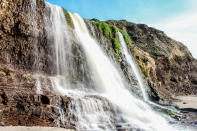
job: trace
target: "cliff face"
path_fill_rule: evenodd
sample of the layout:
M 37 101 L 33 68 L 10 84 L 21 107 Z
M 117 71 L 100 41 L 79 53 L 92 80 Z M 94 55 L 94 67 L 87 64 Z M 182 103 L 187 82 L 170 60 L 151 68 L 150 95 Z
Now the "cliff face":
M 174 40 L 170 38 L 163 32 L 143 24 L 137 24 L 131 23 L 124 20 L 120 21 L 106 21 L 110 24 L 115 25 L 121 29 L 127 31 L 132 41 L 131 43 L 133 47 L 133 53 L 137 60 L 139 65 L 144 67 L 140 69 L 147 68 L 146 76 L 150 87 L 152 91 L 151 93 L 154 98 L 158 100 L 160 98 L 166 100 L 170 100 L 173 96 L 180 95 L 189 95 L 197 93 L 196 77 L 197 71 L 197 60 L 193 58 L 186 46 L 181 43 Z
M 37 81 L 40 78 L 33 75 L 35 73 L 50 74 L 55 74 L 56 71 L 54 59 L 47 55 L 51 53 L 53 57 L 54 50 L 47 42 L 47 36 L 44 24 L 44 12 L 47 16 L 48 11 L 46 10 L 44 0 L 36 0 L 36 6 L 29 0 L 1 0 L 0 3 L 0 126 L 10 125 L 33 126 L 57 126 L 59 123 L 59 126 L 66 126 L 66 124 L 61 121 L 60 116 L 59 110 L 57 106 L 67 105 L 69 98 L 58 95 L 52 94 L 44 89 L 42 90 L 46 93 L 43 95 L 36 93 Z M 45 79 L 45 85 L 49 80 Z M 52 102 L 53 106 L 49 104 Z
M 50 53 L 53 54 L 55 49 L 52 49 L 48 43 L 46 37 L 47 37 L 44 20 L 44 14 L 51 13 L 46 10 L 44 1 L 40 0 L 35 1 L 34 3 L 30 0 L 16 0 L 18 1 L 10 0 L 2 0 L 0 3 L 0 44 L 0 58 L 1 62 L 5 64 L 5 63 L 13 65 L 17 69 L 22 69 L 23 71 L 36 72 L 41 72 L 49 74 L 53 74 L 56 70 L 52 68 L 54 64 L 53 60 L 46 55 Z

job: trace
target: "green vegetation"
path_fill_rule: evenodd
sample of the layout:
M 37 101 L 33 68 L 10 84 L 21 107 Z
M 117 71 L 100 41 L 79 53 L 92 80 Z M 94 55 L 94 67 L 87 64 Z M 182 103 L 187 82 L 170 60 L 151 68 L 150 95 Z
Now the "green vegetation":
M 113 48 L 117 54 L 120 54 L 120 44 L 118 38 L 119 37 L 115 37 L 113 41 Z
M 113 48 L 117 55 L 118 54 L 119 56 L 120 52 L 120 43 L 118 39 L 118 34 L 117 34 L 119 30 L 116 26 L 110 25 L 105 22 L 99 22 L 101 21 L 96 22 L 98 21 L 93 21 L 94 24 L 96 24 L 100 32 L 104 34 L 103 35 L 111 40 Z
M 112 34 L 111 29 L 109 25 L 110 24 L 108 24 L 104 22 L 99 22 L 93 21 L 94 24 L 96 24 L 100 32 L 104 34 L 103 35 L 109 38 L 111 38 Z
M 165 110 L 165 112 L 169 115 L 176 115 L 176 112 L 175 112 L 171 110 Z
M 116 26 L 112 25 L 111 24 L 111 29 L 114 35 L 117 35 L 117 34 L 119 31 L 119 30 Z M 117 36 L 113 36 L 115 37 Z
M 130 48 L 130 44 L 131 40 L 130 37 L 127 32 L 123 31 L 125 30 L 120 30 L 120 31 L 122 34 L 126 44 L 127 44 L 128 48 Z
M 120 31 L 119 30 L 115 25 L 114 27 L 112 24 L 111 29 L 113 33 L 113 39 L 114 37 L 113 42 L 113 48 L 117 54 L 120 54 L 121 46 L 120 48 L 120 43 L 118 39 L 118 34 L 116 34 Z
M 74 24 L 72 19 L 69 13 L 66 9 L 62 8 L 64 12 L 68 25 L 73 29 L 74 29 Z

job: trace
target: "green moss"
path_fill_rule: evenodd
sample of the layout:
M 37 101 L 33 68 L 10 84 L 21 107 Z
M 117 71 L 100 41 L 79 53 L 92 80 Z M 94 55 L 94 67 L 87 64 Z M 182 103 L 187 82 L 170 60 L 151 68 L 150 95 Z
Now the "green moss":
M 103 35 L 109 38 L 111 38 L 112 34 L 111 30 L 110 25 L 104 22 L 99 22 L 93 21 L 94 24 L 96 24 L 100 32 L 104 34 Z
M 112 46 L 114 50 L 116 53 L 117 54 L 118 54 L 119 56 L 120 52 L 121 47 L 120 49 L 120 43 L 118 39 L 118 34 L 117 34 L 119 30 L 116 26 L 112 25 L 110 25 L 104 22 L 100 22 L 99 20 L 99 22 L 95 21 L 92 22 L 96 25 L 97 25 L 98 29 L 105 37 L 109 38 L 112 43 Z
M 121 54 L 120 53 L 121 48 L 120 43 L 118 39 L 118 34 L 119 30 L 116 26 L 112 25 L 111 28 L 111 29 L 113 33 L 113 40 L 112 38 L 113 42 L 113 48 L 117 54 Z
M 115 50 L 116 54 L 120 54 L 120 44 L 118 38 L 119 37 L 115 37 L 113 43 L 113 49 Z
M 128 48 L 130 48 L 130 44 L 131 40 L 130 37 L 127 32 L 123 31 L 125 30 L 120 30 L 120 31 L 122 34 L 126 44 L 127 44 Z
M 169 115 L 176 115 L 176 112 L 175 112 L 171 110 L 165 110 L 165 112 Z
M 117 34 L 119 31 L 119 30 L 116 26 L 112 25 L 111 28 L 112 31 L 114 35 L 117 35 Z M 113 36 L 115 37 L 117 36 Z
M 68 25 L 73 29 L 74 29 L 74 24 L 72 19 L 69 13 L 66 9 L 62 8 L 64 12 Z

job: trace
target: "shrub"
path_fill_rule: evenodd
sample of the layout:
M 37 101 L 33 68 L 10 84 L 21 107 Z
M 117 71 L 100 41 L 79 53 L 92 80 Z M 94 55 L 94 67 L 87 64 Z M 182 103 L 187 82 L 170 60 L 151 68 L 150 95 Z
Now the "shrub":
M 72 19 L 69 13 L 66 9 L 62 8 L 64 12 L 68 25 L 73 29 L 74 29 L 74 24 Z

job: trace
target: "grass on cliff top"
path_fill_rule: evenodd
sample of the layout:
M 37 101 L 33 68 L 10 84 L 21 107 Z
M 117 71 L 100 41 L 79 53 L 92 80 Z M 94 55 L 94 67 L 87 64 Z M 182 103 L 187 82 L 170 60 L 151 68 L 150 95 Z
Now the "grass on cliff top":
M 75 28 L 74 25 L 73 21 L 69 13 L 66 9 L 62 8 L 64 12 L 68 25 L 73 29 Z

